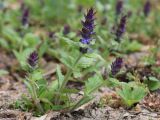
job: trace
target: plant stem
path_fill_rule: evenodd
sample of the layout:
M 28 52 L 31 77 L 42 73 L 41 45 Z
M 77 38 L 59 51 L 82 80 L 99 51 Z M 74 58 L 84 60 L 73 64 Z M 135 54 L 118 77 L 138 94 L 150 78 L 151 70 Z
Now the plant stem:
M 70 111 L 72 112 L 73 111 L 80 106 L 81 106 L 81 104 L 85 104 L 86 101 L 83 100 L 87 99 L 86 98 L 86 95 L 84 96 L 74 105 Z M 96 90 L 101 87 L 104 83 L 102 81 L 102 83 L 95 88 L 94 88 L 88 93 L 86 94 L 89 95 Z M 83 101 L 85 102 L 84 103 L 82 103 Z M 89 101 L 88 100 L 88 102 L 89 102 Z
M 39 99 L 36 99 L 34 102 L 36 106 L 38 109 L 38 111 L 39 109 L 41 113 L 44 113 L 43 107 L 41 105 Z
M 84 96 L 71 108 L 70 112 L 74 111 L 74 110 L 82 104 L 82 102 L 85 98 L 85 96 Z
M 32 90 L 33 90 L 31 96 L 34 102 L 34 103 L 38 110 L 40 110 L 41 113 L 44 113 L 43 107 L 41 106 L 40 101 L 37 96 L 36 88 L 35 84 L 32 80 L 32 78 L 30 79 L 29 80 L 31 84 Z
M 22 32 L 21 33 L 22 37 L 21 35 L 22 38 L 20 43 L 19 52 L 21 53 L 23 50 L 24 45 L 22 44 L 24 44 L 24 40 L 23 39 L 25 35 L 27 28 L 26 26 L 22 26 Z
M 57 94 L 56 104 L 59 104 L 60 100 L 60 95 L 63 90 L 68 82 L 69 80 L 69 78 L 73 72 L 74 69 L 76 65 L 82 56 L 82 54 L 80 54 L 73 65 L 71 69 L 70 67 L 69 70 L 68 70 L 63 82 L 62 83 L 62 84 L 59 89 L 58 96 Z

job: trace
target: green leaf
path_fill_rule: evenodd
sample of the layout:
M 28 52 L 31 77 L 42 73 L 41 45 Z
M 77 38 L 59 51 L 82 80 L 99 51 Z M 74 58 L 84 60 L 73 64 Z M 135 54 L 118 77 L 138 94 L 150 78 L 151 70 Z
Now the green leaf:
M 154 91 L 160 88 L 160 82 L 149 82 L 148 87 L 151 91 Z
M 38 97 L 43 98 L 47 98 L 48 100 L 52 100 L 54 96 L 53 96 L 58 88 L 58 81 L 56 80 L 54 81 L 48 85 L 47 83 L 46 86 L 43 87 L 43 89 L 40 89 L 44 91 L 40 92 L 39 93 L 40 96 Z
M 157 72 L 155 73 L 160 73 L 160 67 L 156 66 L 154 68 L 153 66 L 153 71 Z
M 98 10 L 99 11 L 103 12 L 104 8 L 104 6 L 100 1 L 96 1 L 96 5 Z
M 43 76 L 41 71 L 40 70 L 36 70 L 32 72 L 34 73 L 31 74 L 31 77 L 33 81 L 37 81 L 43 79 Z
M 86 68 L 91 66 L 95 64 L 96 60 L 93 58 L 83 56 L 79 61 L 78 63 L 78 67 L 82 68 Z
M 43 55 L 47 50 L 49 46 L 48 45 L 47 41 L 43 42 L 43 43 L 40 47 L 38 53 L 39 51 L 39 57 L 42 57 Z
M 23 42 L 24 46 L 32 47 L 35 48 L 39 43 L 40 45 L 40 40 L 37 36 L 32 33 L 29 33 L 25 35 L 23 39 Z
M 61 69 L 59 65 L 57 65 L 56 73 L 58 81 L 58 84 L 59 88 L 60 88 L 64 79 L 64 75 L 62 74 Z
M 32 48 L 26 48 L 28 49 L 24 49 L 21 53 L 15 50 L 13 50 L 14 54 L 16 57 L 22 68 L 25 68 L 23 67 L 27 66 L 27 59 L 30 53 L 33 52 L 34 49 Z
M 79 69 L 77 67 L 77 69 L 73 71 L 73 74 L 74 78 L 78 78 L 82 77 L 82 75 Z
M 76 103 L 76 104 L 72 106 L 72 109 L 76 109 L 85 104 L 92 100 L 94 97 L 90 95 L 86 95 L 81 99 Z
M 63 105 L 53 105 L 52 108 L 52 110 L 56 111 L 63 110 L 67 107 Z
M 45 103 L 51 105 L 49 106 L 53 106 L 52 102 L 51 102 L 46 98 L 40 98 L 40 102 L 41 101 Z
M 49 87 L 49 91 L 52 93 L 53 93 L 59 88 L 59 84 L 58 80 L 54 80 L 54 81 L 50 83 Z
M 100 76 L 96 75 L 95 75 L 91 77 L 85 82 L 85 87 L 84 92 L 86 95 L 90 95 L 91 93 L 95 91 L 102 86 L 104 82 Z
M 67 89 L 69 88 L 65 88 L 63 91 L 63 93 L 70 93 L 68 94 L 74 93 L 78 93 L 80 91 L 78 90 L 73 88 Z
M 76 0 L 77 4 L 86 5 L 90 6 L 94 6 L 95 2 L 94 0 L 83 0 L 85 1 L 80 0 Z
M 24 84 L 26 85 L 28 90 L 30 94 L 34 94 L 32 93 L 33 91 L 31 84 L 26 80 L 24 80 Z
M 99 60 L 100 60 L 105 63 L 105 61 L 101 56 L 96 53 L 91 53 L 93 54 L 87 54 L 82 57 L 78 63 L 78 67 L 83 68 L 87 68 L 96 64 L 94 63 Z
M 139 51 L 142 47 L 142 44 L 141 44 L 135 40 L 133 41 L 128 43 L 126 47 L 126 51 L 131 52 Z
M 153 77 L 149 77 L 149 80 L 145 80 L 144 84 L 145 83 L 146 83 L 149 89 L 152 91 L 156 90 L 160 88 L 160 80 L 156 79 L 158 78 Z
M 87 54 L 84 56 L 91 58 L 97 59 L 100 60 L 105 63 L 106 62 L 105 59 L 101 58 L 103 57 L 99 55 L 101 54 L 93 53 L 91 54 Z
M 140 84 L 138 84 L 135 82 L 132 82 L 128 83 L 123 83 L 120 89 L 119 87 L 116 91 L 121 97 L 126 105 L 130 107 L 135 103 L 139 102 L 141 100 L 146 96 L 147 92 L 147 90 L 144 85 Z
M 112 78 L 108 78 L 110 79 L 105 80 L 106 85 L 109 87 L 117 87 L 121 85 L 122 83 L 117 80 L 118 79 Z
M 5 39 L 1 38 L 0 39 L 0 46 L 4 48 L 9 49 L 9 44 Z
M 158 78 L 153 77 L 149 77 L 149 80 L 155 82 L 160 82 L 160 80 L 156 79 Z
M 17 33 L 18 32 L 15 32 L 12 28 L 8 27 L 4 27 L 3 31 L 2 32 L 3 35 L 5 39 L 9 41 L 10 43 L 11 41 L 11 46 L 15 47 L 19 47 L 16 45 L 19 44 L 21 40 L 21 39 Z
M 69 39 L 69 38 L 64 37 L 60 37 L 61 39 L 69 45 L 72 46 L 79 46 L 79 43 L 78 42 L 74 42 L 74 41 Z
M 69 60 L 68 62 L 68 60 L 64 58 L 60 58 L 61 63 L 62 63 L 69 68 L 72 68 L 72 64 L 71 64 Z

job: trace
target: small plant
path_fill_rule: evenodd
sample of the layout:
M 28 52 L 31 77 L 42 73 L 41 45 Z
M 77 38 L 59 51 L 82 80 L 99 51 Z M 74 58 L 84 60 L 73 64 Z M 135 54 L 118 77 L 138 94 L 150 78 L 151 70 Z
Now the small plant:
M 83 90 L 84 94 L 81 98 L 74 101 L 72 100 L 71 95 L 79 92 L 80 91 L 75 88 L 70 88 L 70 90 L 67 86 L 68 81 L 72 79 L 74 73 L 75 76 L 75 71 L 83 71 L 77 66 L 85 65 L 85 67 L 83 69 L 89 67 L 87 66 L 91 64 L 86 63 L 86 65 L 85 64 L 84 62 L 95 62 L 93 61 L 89 61 L 92 60 L 92 56 L 94 56 L 97 54 L 89 53 L 90 45 L 91 47 L 93 40 L 94 42 L 93 35 L 95 34 L 94 30 L 95 24 L 94 25 L 95 17 L 95 13 L 93 8 L 90 8 L 85 16 L 85 20 L 83 22 L 82 20 L 83 29 L 82 27 L 81 34 L 82 38 L 80 40 L 80 46 L 79 51 L 77 58 L 72 59 L 72 64 L 68 65 L 67 72 L 64 76 L 59 65 L 57 65 L 57 71 L 56 69 L 57 76 L 57 80 L 53 81 L 52 83 L 48 83 L 46 79 L 43 77 L 43 73 L 41 69 L 39 68 L 38 63 L 39 54 L 35 51 L 30 54 L 27 60 L 28 66 L 29 66 L 28 70 L 28 74 L 26 79 L 24 81 L 28 89 L 30 98 L 25 97 L 24 101 L 26 108 L 34 110 L 35 114 L 43 114 L 48 110 L 57 110 L 72 111 L 76 109 L 82 105 L 88 102 L 93 98 L 92 93 L 94 92 L 100 87 L 104 84 L 104 80 L 100 74 L 96 73 L 92 76 L 87 78 L 88 80 L 85 81 L 85 85 Z M 15 105 L 19 105 L 18 103 Z
M 128 83 L 122 83 L 119 89 L 118 87 L 116 91 L 117 91 L 117 92 L 123 100 L 125 104 L 129 107 L 131 107 L 136 103 L 137 103 L 144 98 L 147 94 L 147 88 L 142 84 L 138 84 L 135 82 L 132 82 Z
M 123 107 L 131 108 L 140 102 L 147 94 L 147 98 L 143 100 L 147 102 L 150 107 L 150 100 L 146 101 L 146 99 L 153 98 L 152 94 L 155 94 L 155 100 L 160 86 L 160 42 L 159 38 L 160 18 L 158 0 L 73 0 L 1 0 L 0 5 L 0 48 L 2 55 L 0 61 L 0 77 L 2 77 L 2 83 L 0 79 L 0 90 L 14 89 L 15 84 L 23 82 L 25 86 L 20 88 L 29 90 L 21 95 L 21 99 L 17 100 L 14 107 L 18 108 L 21 110 L 30 112 L 35 116 L 46 114 L 50 111 L 64 112 L 71 112 L 86 107 L 86 103 L 91 103 L 94 99 L 94 94 L 99 97 L 103 89 L 99 89 L 101 86 L 109 88 L 110 87 L 109 91 L 104 91 L 106 100 L 102 105 L 106 104 L 114 108 Z M 95 9 L 91 8 L 85 13 L 82 22 L 81 20 L 82 14 L 87 6 L 94 6 Z M 155 104 L 154 98 L 151 103 Z
M 110 75 L 106 81 L 107 86 L 108 86 L 112 87 L 116 89 L 116 93 L 120 96 L 124 103 L 127 107 L 131 107 L 135 104 L 142 100 L 147 94 L 148 90 L 146 86 L 144 85 L 146 84 L 140 83 L 138 82 L 140 81 L 131 81 L 127 83 L 123 82 L 120 82 L 116 77 L 120 71 L 123 65 L 123 61 L 122 58 L 118 57 L 120 58 L 116 58 L 116 60 L 111 64 L 111 68 Z M 158 86 L 153 86 L 156 87 Z
M 26 85 L 28 89 L 29 93 L 31 97 L 32 102 L 33 100 L 33 105 L 38 109 L 40 113 L 44 113 L 44 110 L 41 104 L 40 97 L 39 99 L 40 91 L 41 89 L 45 89 L 45 87 L 46 87 L 44 83 L 46 81 L 43 78 L 42 74 L 40 70 L 40 68 L 39 70 L 37 65 L 38 59 L 38 54 L 35 50 L 34 52 L 32 52 L 29 56 L 27 61 L 29 66 L 29 74 L 25 81 L 24 82 Z M 42 82 L 44 84 L 42 84 L 38 82 Z

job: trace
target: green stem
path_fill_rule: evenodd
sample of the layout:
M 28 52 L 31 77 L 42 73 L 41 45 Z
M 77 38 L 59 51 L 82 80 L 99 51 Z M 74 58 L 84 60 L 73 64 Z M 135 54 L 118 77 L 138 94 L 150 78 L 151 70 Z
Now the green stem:
M 85 103 L 81 103 L 86 99 L 86 96 L 83 96 L 72 108 L 70 111 L 72 112 L 73 111 L 80 106 L 82 106 L 80 105 Z M 102 81 L 102 83 L 95 88 L 94 88 L 88 93 L 87 94 L 89 95 L 96 90 L 101 87 L 104 83 Z
M 38 100 L 37 98 L 34 102 L 38 110 L 40 110 L 41 113 L 44 113 L 43 107 L 41 106 L 39 98 Z
M 20 44 L 19 50 L 20 54 L 23 50 L 24 45 L 22 44 L 24 44 L 24 40 L 23 39 L 25 35 L 27 28 L 28 27 L 24 26 L 22 28 L 22 34 L 21 32 L 22 36 Z
M 40 110 L 41 113 L 44 113 L 43 107 L 41 106 L 40 101 L 37 96 L 36 88 L 35 83 L 31 80 L 33 79 L 29 79 L 29 80 L 31 84 L 32 90 L 33 90 L 31 96 L 34 102 L 34 103 L 38 110 Z
M 71 69 L 70 67 L 69 70 L 68 70 L 63 82 L 62 81 L 62 85 L 61 85 L 57 96 L 56 103 L 57 104 L 59 104 L 60 100 L 60 95 L 63 90 L 68 82 L 69 80 L 69 78 L 73 72 L 74 69 L 76 65 L 82 56 L 82 54 L 80 54 L 73 65 Z
M 74 111 L 75 109 L 79 107 L 82 103 L 83 100 L 84 102 L 85 96 L 82 97 L 84 98 L 82 98 L 71 108 L 70 112 Z

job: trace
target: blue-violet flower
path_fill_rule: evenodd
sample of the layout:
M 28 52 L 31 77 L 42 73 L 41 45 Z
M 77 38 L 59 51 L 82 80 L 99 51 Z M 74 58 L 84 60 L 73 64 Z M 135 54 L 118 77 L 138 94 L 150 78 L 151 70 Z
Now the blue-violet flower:
M 116 75 L 120 70 L 122 67 L 123 62 L 122 58 L 118 57 L 119 58 L 115 58 L 117 59 L 112 63 L 111 68 L 111 73 L 112 75 Z
M 116 41 L 119 42 L 120 42 L 120 39 L 125 31 L 126 31 L 126 25 L 127 15 L 124 16 L 123 15 L 118 26 L 115 32 L 116 37 Z
M 24 8 L 23 11 L 21 21 L 23 26 L 26 26 L 28 24 L 29 20 L 29 8 Z
M 147 0 L 144 6 L 143 11 L 145 16 L 147 17 L 149 15 L 151 8 L 151 4 L 149 0 Z
M 32 67 L 34 68 L 37 64 L 38 60 L 38 53 L 35 51 L 34 51 L 29 55 L 28 60 L 28 64 Z
M 85 16 L 85 20 L 83 21 L 82 22 L 83 27 L 81 31 L 81 34 L 82 38 L 80 40 L 81 43 L 85 45 L 89 45 L 92 40 L 93 40 L 92 35 L 96 33 L 94 31 L 95 23 L 94 25 L 95 16 L 94 18 L 95 13 L 93 8 L 90 8 Z M 85 53 L 86 53 L 88 48 L 86 47 L 81 47 L 80 50 L 80 52 Z
M 122 13 L 123 7 L 123 1 L 122 0 L 118 0 L 116 4 L 116 15 L 120 15 Z

